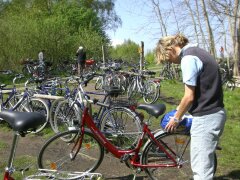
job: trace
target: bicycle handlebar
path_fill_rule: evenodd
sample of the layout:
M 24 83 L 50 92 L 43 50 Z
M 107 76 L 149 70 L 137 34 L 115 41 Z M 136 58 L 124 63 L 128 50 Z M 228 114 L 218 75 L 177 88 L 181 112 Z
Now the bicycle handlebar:
M 26 77 L 22 74 L 16 74 L 13 80 L 13 84 L 15 85 L 15 83 L 16 79 L 20 79 Z

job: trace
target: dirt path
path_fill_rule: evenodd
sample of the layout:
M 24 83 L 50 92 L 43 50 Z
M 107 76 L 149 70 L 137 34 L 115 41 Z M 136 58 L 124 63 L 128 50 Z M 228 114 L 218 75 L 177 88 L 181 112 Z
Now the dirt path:
M 105 154 L 105 156 L 103 162 L 96 172 L 102 173 L 105 179 L 118 179 L 125 180 L 132 179 L 132 174 L 134 171 L 126 167 L 126 165 L 120 162 L 118 159 L 114 158 L 109 154 Z M 20 138 L 16 154 L 16 157 L 21 157 L 19 156 L 26 155 L 36 157 L 41 147 L 45 141 L 41 136 L 29 135 L 25 136 L 27 137 L 21 138 Z M 4 162 L 8 161 L 7 160 L 5 156 L 10 153 L 9 152 L 11 146 L 12 138 L 12 133 L 11 131 L 7 131 L 1 132 L 0 130 L 0 134 L 1 144 L 4 144 L 5 147 L 0 149 L 0 162 Z M 148 179 L 143 177 L 146 175 L 143 173 L 139 174 L 136 179 L 139 180 Z M 1 167 L 1 163 L 0 163 L 0 167 Z
M 128 168 L 127 167 L 124 163 L 122 163 L 117 159 L 113 157 L 108 153 L 109 154 L 105 154 L 104 160 L 100 166 L 96 171 L 97 172 L 103 174 L 105 180 L 132 180 L 134 171 Z M 42 137 L 43 136 L 29 135 L 25 136 L 27 137 L 21 138 L 20 138 L 17 151 L 16 153 L 16 157 L 19 157 L 25 155 L 35 157 L 37 157 L 39 151 L 45 141 Z M 10 149 L 12 140 L 12 133 L 13 132 L 4 130 L 5 131 L 0 131 L 0 169 L 4 169 L 3 162 L 7 162 L 7 159 L 6 159 Z M 237 177 L 236 174 L 239 174 L 239 170 L 229 171 L 226 169 L 218 169 L 218 172 L 222 173 L 219 176 L 217 173 L 217 178 L 213 179 L 216 180 L 240 180 L 240 177 Z M 142 172 L 136 176 L 136 180 L 147 180 L 148 178 L 144 172 Z M 178 178 L 172 174 L 169 174 L 169 180 L 183 180 Z M 24 165 L 22 166 L 26 167 L 28 164 Z

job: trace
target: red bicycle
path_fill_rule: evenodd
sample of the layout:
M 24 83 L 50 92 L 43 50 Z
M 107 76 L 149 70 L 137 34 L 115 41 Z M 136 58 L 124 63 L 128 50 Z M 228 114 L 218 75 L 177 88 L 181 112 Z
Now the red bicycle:
M 185 179 L 190 178 L 192 174 L 190 166 L 189 155 L 189 146 L 190 138 L 189 133 L 183 132 L 175 133 L 173 134 L 160 130 L 153 132 L 152 133 L 148 126 L 149 122 L 142 122 L 142 132 L 131 132 L 141 134 L 137 142 L 132 145 L 132 148 L 125 150 L 120 149 L 114 145 L 114 135 L 111 134 L 113 124 L 121 130 L 121 123 L 119 120 L 115 122 L 105 122 L 105 128 L 101 127 L 102 131 L 99 130 L 94 123 L 92 117 L 89 115 L 87 105 L 83 112 L 82 121 L 80 128 L 58 134 L 51 138 L 45 143 L 40 152 L 38 158 L 38 164 L 40 168 L 59 170 L 83 171 L 90 172 L 95 171 L 100 165 L 104 157 L 104 148 L 111 153 L 122 162 L 126 163 L 127 166 L 135 170 L 135 176 L 143 170 L 144 170 L 151 179 L 176 179 Z M 157 105 L 139 105 L 138 109 L 147 111 L 151 116 L 158 117 L 165 112 L 165 104 L 159 104 Z M 96 101 L 96 104 L 105 105 Z M 148 139 L 146 142 L 146 136 Z
M 1 119 L 7 123 L 12 128 L 13 132 L 13 137 L 11 149 L 9 152 L 9 157 L 8 162 L 3 175 L 3 180 L 15 180 L 14 176 L 13 176 L 15 171 L 14 162 L 15 157 L 19 138 L 24 137 L 31 132 L 36 130 L 38 126 L 44 124 L 45 120 L 45 116 L 41 115 L 40 113 L 32 112 L 27 112 L 7 111 L 1 111 L 0 114 L 0 119 Z M 16 177 L 16 180 L 20 178 L 25 180 L 48 179 L 68 180 L 79 179 L 83 180 L 86 179 L 90 180 L 91 179 L 95 179 L 100 180 L 102 176 L 102 175 L 98 173 L 78 172 L 61 171 L 50 169 L 40 169 L 36 171 L 36 169 L 35 168 L 31 168 L 31 165 L 25 167 L 19 167 L 19 169 L 23 169 L 21 171 L 24 176 L 20 177 Z M 30 167 L 31 171 L 31 172 L 35 172 L 35 173 L 26 177 L 25 178 L 24 171 L 28 170 Z M 17 165 L 22 166 L 22 164 Z

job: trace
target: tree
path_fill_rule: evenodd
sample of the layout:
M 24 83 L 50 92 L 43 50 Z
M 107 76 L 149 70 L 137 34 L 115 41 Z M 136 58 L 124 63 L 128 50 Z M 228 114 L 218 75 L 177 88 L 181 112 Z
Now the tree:
M 151 0 L 152 5 L 158 21 L 161 28 L 161 32 L 162 36 L 167 36 L 167 28 L 163 19 L 162 14 L 160 7 L 160 3 L 159 0 Z
M 205 22 L 206 22 L 206 26 L 208 33 L 208 35 L 210 43 L 210 52 L 214 57 L 214 58 L 216 57 L 215 46 L 214 38 L 211 25 L 210 24 L 208 15 L 205 3 L 205 0 L 201 0 L 202 8 L 204 16 Z
M 145 58 L 146 62 L 149 64 L 157 63 L 155 61 L 155 55 L 154 51 L 150 51 L 146 53 Z
M 87 49 L 89 57 L 101 58 L 101 49 L 102 45 L 107 45 L 109 41 L 104 29 L 104 24 L 101 20 L 98 15 L 93 9 L 81 6 L 77 4 L 77 1 L 69 1 L 37 0 L 27 1 L 29 0 L 13 0 L 4 5 L 4 8 L 0 15 L 0 62 L 8 62 L 6 63 L 1 63 L 1 68 L 14 67 L 18 69 L 17 65 L 20 60 L 24 58 L 31 58 L 36 59 L 39 50 L 45 49 L 47 59 L 53 61 L 53 63 L 58 63 L 63 60 L 67 60 L 70 58 L 74 58 L 76 49 L 81 45 L 85 46 Z
M 194 17 L 194 13 L 191 7 L 189 0 L 184 0 L 184 1 L 186 5 L 189 10 L 190 17 L 191 17 L 194 28 L 195 35 L 197 43 L 199 44 L 199 40 L 198 36 L 197 25 Z
M 232 46 L 229 48 L 233 50 L 234 58 L 234 75 L 237 76 L 239 75 L 239 62 L 240 54 L 239 56 L 240 50 L 240 36 L 239 32 L 240 26 L 240 15 L 239 8 L 240 4 L 239 0 L 229 0 L 224 2 L 215 0 L 211 1 L 210 2 L 210 6 L 214 13 L 222 16 L 227 18 L 229 26 L 230 38 L 232 41 Z M 227 39 L 227 35 L 225 35 L 225 39 Z M 225 49 L 227 49 L 226 45 L 225 44 Z M 223 21 L 223 18 L 220 20 Z
M 112 47 L 110 50 L 110 57 L 114 59 L 121 59 L 126 62 L 129 62 L 134 63 L 134 64 L 139 62 L 139 56 L 140 58 L 139 51 L 139 45 L 129 39 L 130 40 L 125 40 L 123 44 L 119 45 L 115 46 L 117 47 Z

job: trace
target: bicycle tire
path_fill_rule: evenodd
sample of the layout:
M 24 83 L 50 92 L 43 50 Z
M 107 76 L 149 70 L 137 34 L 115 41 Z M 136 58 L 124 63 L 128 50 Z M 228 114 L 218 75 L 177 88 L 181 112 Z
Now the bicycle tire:
M 133 80 L 132 81 L 128 87 L 127 92 L 127 97 L 132 99 L 133 98 L 136 96 L 137 92 L 136 88 L 137 89 L 136 85 L 137 86 L 135 79 Z
M 54 129 L 56 133 L 65 131 L 72 127 L 79 127 L 79 126 L 81 119 L 82 110 L 75 104 L 72 105 L 73 102 L 69 100 L 66 100 L 59 102 L 56 108 L 54 118 Z
M 47 104 L 43 99 L 37 98 L 31 98 L 28 100 L 23 101 L 22 105 L 18 108 L 21 108 L 18 110 L 22 111 L 37 112 L 38 112 L 42 114 L 46 117 L 46 119 L 45 123 L 37 127 L 35 131 L 32 131 L 32 133 L 37 133 L 43 130 L 47 124 L 49 119 L 49 109 Z
M 144 89 L 143 98 L 144 102 L 148 104 L 152 104 L 152 103 L 156 102 L 156 101 L 158 97 L 159 90 L 157 84 L 156 84 L 152 81 L 147 81 L 144 85 Z
M 54 121 L 54 117 L 56 109 L 57 105 L 58 107 L 59 102 L 63 101 L 64 100 L 66 99 L 63 97 L 58 99 L 57 99 L 52 102 L 51 105 L 49 115 L 49 122 L 52 129 L 56 134 L 57 132 L 57 130 L 55 130 Z
M 127 80 L 125 76 L 120 74 L 119 76 L 120 80 L 120 87 L 123 92 L 126 92 L 127 88 Z
M 32 74 L 34 70 L 33 66 L 30 65 L 29 64 L 27 69 L 27 66 L 25 66 L 22 68 L 22 72 L 24 76 L 28 76 Z M 29 69 L 28 68 L 29 68 Z
M 102 145 L 98 141 L 92 133 L 86 130 L 84 132 L 84 136 L 82 142 L 82 146 L 79 151 L 76 155 L 75 159 L 71 159 L 70 155 L 72 150 L 72 148 L 75 144 L 75 142 L 79 140 L 80 135 L 79 130 L 73 130 L 57 134 L 48 140 L 42 147 L 38 156 L 38 164 L 39 168 L 44 169 L 48 169 L 66 171 L 88 172 L 92 172 L 98 168 L 102 161 L 104 156 L 104 149 Z M 66 136 L 71 136 L 72 138 L 68 141 L 61 140 Z
M 14 96 L 10 98 L 7 102 L 2 105 L 3 110 L 4 109 L 8 109 L 9 110 L 13 109 L 15 104 L 17 104 L 17 103 L 19 100 L 15 94 Z M 19 111 L 19 108 L 14 109 L 17 111 Z
M 192 178 L 192 172 L 190 162 L 190 147 L 187 143 L 190 136 L 185 134 L 170 134 L 166 132 L 162 132 L 164 133 L 159 134 L 155 137 L 165 148 L 170 155 L 173 156 L 176 161 L 180 160 L 180 157 L 183 152 L 183 157 L 181 161 L 183 166 L 175 167 L 153 168 L 146 168 L 144 169 L 146 173 L 152 180 L 163 179 L 188 179 Z M 155 164 L 168 164 L 172 162 L 166 155 L 165 153 L 157 148 L 155 143 L 152 141 L 148 141 L 143 149 L 143 151 L 141 159 L 141 163 L 146 165 Z M 213 155 L 215 156 L 214 167 L 214 174 L 217 166 L 217 162 L 216 153 Z M 173 152 L 172 152 L 168 149 L 170 148 Z M 185 146 L 186 150 L 184 151 Z M 175 153 L 176 155 L 173 154 Z
M 22 69 L 22 72 L 24 76 L 30 75 L 29 74 L 27 67 L 24 66 Z
M 229 89 L 229 90 L 233 91 L 234 90 L 236 85 L 235 86 L 235 81 L 233 80 L 227 80 L 225 83 L 225 90 Z
M 56 88 L 55 86 L 56 90 L 55 94 L 52 95 L 60 96 L 64 96 L 63 87 L 62 83 L 60 82 L 58 82 Z
M 103 133 L 105 136 L 109 141 L 120 149 L 126 149 L 133 148 L 133 147 L 137 142 L 139 138 L 142 133 L 141 121 L 137 115 L 136 114 L 136 113 L 127 108 L 123 107 L 113 107 L 105 112 L 102 119 L 101 120 L 100 128 Z
M 98 77 L 95 83 L 95 90 L 101 90 L 103 85 L 103 77 Z

